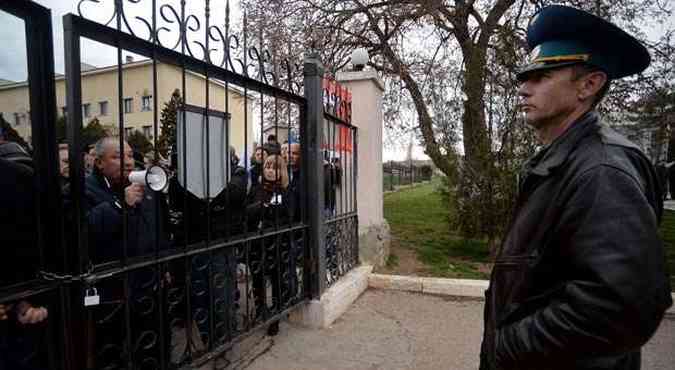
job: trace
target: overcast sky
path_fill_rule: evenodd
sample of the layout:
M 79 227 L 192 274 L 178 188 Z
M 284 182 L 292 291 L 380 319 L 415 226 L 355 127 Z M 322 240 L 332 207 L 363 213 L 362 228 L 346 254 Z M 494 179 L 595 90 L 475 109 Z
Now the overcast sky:
M 22 20 L 0 11 L 0 22 L 3 26 L 0 32 L 0 41 L 3 46 L 0 52 L 0 79 L 19 81 L 25 80 L 27 75 L 26 62 L 24 26 Z M 62 17 L 68 13 L 77 14 L 77 8 L 78 0 L 36 0 L 36 2 L 50 9 L 52 13 L 52 22 L 54 42 L 55 68 L 56 73 L 64 73 L 64 51 Z M 83 62 L 97 66 L 115 65 L 117 58 L 116 49 L 87 40 L 83 40 L 81 49 Z M 143 23 L 133 18 L 142 15 L 146 20 L 151 21 L 151 1 L 141 1 L 137 4 L 125 1 L 125 12 L 132 27 L 139 37 L 148 38 L 147 29 Z M 99 4 L 91 3 L 84 3 L 82 7 L 83 15 L 87 18 L 103 23 L 113 15 L 113 0 L 102 0 Z M 211 23 L 224 27 L 225 10 L 224 1 L 211 1 Z M 204 20 L 204 2 L 200 0 L 189 0 L 186 4 L 188 14 L 195 14 L 200 20 Z M 163 21 L 158 15 L 158 25 L 170 27 L 172 31 L 165 33 L 161 40 L 167 44 L 173 45 L 177 39 L 170 37 L 176 35 L 176 25 L 171 25 Z M 238 0 L 231 0 L 231 22 L 238 23 L 240 18 L 238 4 Z M 180 13 L 180 0 L 161 0 L 159 4 L 171 4 Z
M 23 22 L 17 18 L 0 11 L 0 23 L 2 27 L 0 34 L 0 42 L 3 47 L 0 50 L 0 79 L 15 81 L 23 81 L 27 77 L 24 26 Z M 37 0 L 36 2 L 51 9 L 54 39 L 55 69 L 57 73 L 64 73 L 64 54 L 62 16 L 71 12 L 77 14 L 77 5 L 79 1 L 73 0 Z M 83 62 L 99 67 L 116 64 L 116 49 L 90 41 L 84 40 L 81 49 Z M 125 9 L 130 23 L 140 37 L 147 37 L 146 27 L 139 21 L 132 18 L 138 15 L 142 15 L 149 21 L 151 17 L 151 1 L 140 1 L 138 5 L 125 0 Z M 102 0 L 100 4 L 90 3 L 83 4 L 83 12 L 86 18 L 101 22 L 107 21 L 113 13 L 113 0 Z M 224 27 L 225 10 L 224 1 L 211 1 L 211 23 Z M 649 25 L 644 28 L 651 39 L 655 39 L 667 29 L 675 28 L 675 15 L 672 15 L 666 25 Z M 399 160 L 404 158 L 406 154 L 407 142 L 399 147 L 385 148 L 384 153 L 385 160 Z M 196 15 L 200 20 L 204 18 L 204 2 L 200 0 L 189 0 L 187 3 L 188 13 Z M 240 23 L 240 12 L 238 6 L 238 0 L 231 0 L 232 23 Z M 164 25 L 171 28 L 172 32 L 166 33 L 167 37 L 161 39 L 167 44 L 174 44 L 176 39 L 171 39 L 168 35 L 175 35 L 176 27 L 167 24 L 158 17 L 160 26 Z M 180 0 L 160 0 L 158 4 L 172 4 L 178 12 L 180 8 Z M 415 146 L 413 153 L 414 158 L 426 158 L 421 147 Z M 673 8 L 674 0 L 667 0 L 667 5 Z

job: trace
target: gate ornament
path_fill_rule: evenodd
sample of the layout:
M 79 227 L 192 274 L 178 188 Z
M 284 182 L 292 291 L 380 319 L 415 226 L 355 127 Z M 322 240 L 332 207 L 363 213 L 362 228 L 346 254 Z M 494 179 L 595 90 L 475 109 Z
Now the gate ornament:
M 253 30 L 248 27 L 247 13 L 243 14 L 242 26 L 238 29 L 231 27 L 230 10 L 230 0 L 225 0 L 225 17 L 223 26 L 215 25 L 211 16 L 211 0 L 205 0 L 204 15 L 201 19 L 186 8 L 186 0 L 181 0 L 179 10 L 171 3 L 161 4 L 160 0 L 108 0 L 114 2 L 113 14 L 99 22 L 96 18 L 101 18 L 100 11 L 105 0 L 80 0 L 77 6 L 78 15 L 82 17 L 108 26 L 155 44 L 181 53 L 227 70 L 297 94 L 301 92 L 302 70 L 298 61 L 289 59 L 293 55 L 290 42 L 285 53 L 289 58 L 280 58 L 264 46 L 263 29 Z M 130 15 L 127 3 L 134 4 L 149 4 L 152 8 L 151 14 L 146 16 Z M 162 41 L 162 35 L 172 36 L 177 35 L 175 42 Z M 140 33 L 148 34 L 143 38 Z M 91 12 L 92 18 L 86 15 Z

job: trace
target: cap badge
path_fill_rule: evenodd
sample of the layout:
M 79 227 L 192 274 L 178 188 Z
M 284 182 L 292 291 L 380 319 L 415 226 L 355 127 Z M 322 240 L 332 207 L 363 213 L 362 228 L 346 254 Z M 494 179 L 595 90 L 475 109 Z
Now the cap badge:
M 531 51 L 528 57 L 529 62 L 532 63 L 538 58 L 541 50 L 541 46 L 539 45 L 538 45 Z

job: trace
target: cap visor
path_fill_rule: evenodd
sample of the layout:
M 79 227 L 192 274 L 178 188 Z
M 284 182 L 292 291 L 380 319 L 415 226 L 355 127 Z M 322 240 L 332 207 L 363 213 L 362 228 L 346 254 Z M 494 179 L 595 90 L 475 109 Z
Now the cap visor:
M 572 65 L 582 63 L 578 61 L 572 61 L 570 62 L 548 63 L 549 64 L 543 63 L 533 63 L 526 66 L 517 72 L 516 78 L 520 82 L 527 80 L 527 76 L 531 73 L 537 71 L 554 69 Z

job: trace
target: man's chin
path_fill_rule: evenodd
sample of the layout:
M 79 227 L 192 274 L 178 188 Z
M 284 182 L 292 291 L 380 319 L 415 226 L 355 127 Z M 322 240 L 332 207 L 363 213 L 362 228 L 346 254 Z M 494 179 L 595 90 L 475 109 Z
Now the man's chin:
M 527 125 L 532 127 L 534 128 L 538 128 L 541 124 L 541 118 L 534 114 L 530 113 L 526 113 L 524 116 L 524 121 Z

